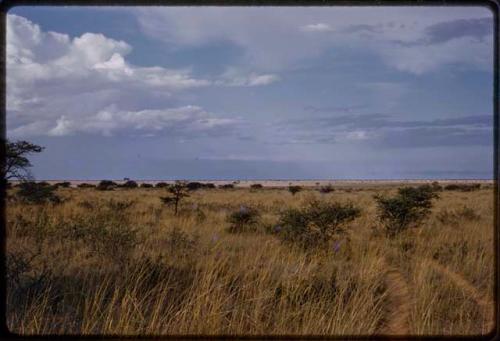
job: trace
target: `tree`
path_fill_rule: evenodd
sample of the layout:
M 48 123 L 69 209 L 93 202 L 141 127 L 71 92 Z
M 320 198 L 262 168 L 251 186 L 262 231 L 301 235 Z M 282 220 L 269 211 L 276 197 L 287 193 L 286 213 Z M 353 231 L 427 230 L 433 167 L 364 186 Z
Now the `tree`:
M 186 197 L 189 197 L 188 190 L 186 182 L 180 181 L 176 181 L 174 185 L 168 187 L 167 189 L 170 195 L 170 196 L 165 197 L 161 197 L 161 199 L 165 205 L 173 205 L 174 207 L 174 214 L 177 215 L 178 211 L 178 206 L 181 200 Z
M 3 181 L 15 178 L 23 180 L 30 179 L 31 175 L 28 168 L 33 167 L 27 156 L 28 154 L 39 153 L 45 148 L 23 140 L 13 142 L 7 141 L 5 147 L 5 159 L 1 170 L 1 174 Z

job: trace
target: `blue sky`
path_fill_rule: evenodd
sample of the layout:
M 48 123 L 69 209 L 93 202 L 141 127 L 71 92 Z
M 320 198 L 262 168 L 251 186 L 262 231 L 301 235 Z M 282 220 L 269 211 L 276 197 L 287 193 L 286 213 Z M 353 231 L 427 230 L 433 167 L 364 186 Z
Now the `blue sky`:
M 488 9 L 480 7 L 230 7 L 15 7 L 8 12 L 7 23 L 7 133 L 10 139 L 26 139 L 44 145 L 47 150 L 33 158 L 33 174 L 40 179 L 120 179 L 126 177 L 140 179 L 304 179 L 493 178 L 493 15 Z

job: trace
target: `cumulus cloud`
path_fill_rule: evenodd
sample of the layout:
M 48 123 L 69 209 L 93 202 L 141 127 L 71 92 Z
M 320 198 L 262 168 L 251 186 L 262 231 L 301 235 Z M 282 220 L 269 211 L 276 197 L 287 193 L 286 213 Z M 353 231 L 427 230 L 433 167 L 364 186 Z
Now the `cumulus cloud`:
M 155 133 L 167 130 L 171 131 L 200 132 L 231 124 L 232 120 L 218 117 L 197 106 L 179 105 L 178 95 L 186 90 L 214 85 L 255 86 L 269 84 L 277 80 L 278 76 L 267 74 L 242 75 L 228 84 L 195 77 L 189 69 L 170 69 L 162 67 L 144 67 L 131 64 L 125 59 L 133 49 L 127 42 L 112 39 L 98 33 L 88 33 L 72 38 L 65 34 L 44 31 L 36 24 L 20 16 L 7 15 L 7 94 L 8 134 L 12 136 L 41 135 L 59 136 L 78 133 L 115 134 L 121 131 L 137 131 Z

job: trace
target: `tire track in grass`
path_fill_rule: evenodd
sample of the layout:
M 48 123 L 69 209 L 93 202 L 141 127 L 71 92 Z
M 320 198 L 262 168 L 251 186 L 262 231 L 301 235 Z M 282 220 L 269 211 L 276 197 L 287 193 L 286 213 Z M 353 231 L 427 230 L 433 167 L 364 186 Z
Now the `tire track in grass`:
M 387 265 L 386 268 L 385 279 L 384 281 L 387 293 L 387 298 L 384 305 L 384 316 L 379 323 L 378 333 L 382 335 L 407 335 L 409 332 L 409 325 L 410 305 L 411 299 L 407 282 L 403 275 L 394 267 Z
M 484 297 L 480 293 L 474 286 L 461 275 L 455 272 L 435 261 L 431 259 L 426 259 L 427 264 L 435 271 L 448 278 L 453 283 L 458 287 L 464 291 L 471 299 L 477 303 L 480 308 L 486 328 L 486 332 L 492 331 L 494 327 L 494 312 L 493 310 L 494 306 L 492 302 L 488 299 Z

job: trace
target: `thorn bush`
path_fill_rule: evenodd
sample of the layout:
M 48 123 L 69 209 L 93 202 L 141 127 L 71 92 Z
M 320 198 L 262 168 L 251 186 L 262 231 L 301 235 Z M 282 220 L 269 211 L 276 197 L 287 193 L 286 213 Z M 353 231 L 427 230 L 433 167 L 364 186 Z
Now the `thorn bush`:
M 238 210 L 234 211 L 227 217 L 227 221 L 230 225 L 227 230 L 228 232 L 233 233 L 248 232 L 255 231 L 260 220 L 260 214 L 258 210 L 252 207 L 242 206 Z
M 105 191 L 108 190 L 112 190 L 116 188 L 117 186 L 118 185 L 114 182 L 109 180 L 103 180 L 97 185 L 96 189 L 99 190 Z
M 344 204 L 340 203 L 330 203 L 317 200 L 312 200 L 301 208 L 289 208 L 281 213 L 278 224 L 276 228 L 279 231 L 278 236 L 285 242 L 296 244 L 305 249 L 324 246 L 336 235 L 344 233 L 346 228 L 346 224 L 359 216 L 361 211 L 351 203 Z
M 55 194 L 56 187 L 52 186 L 45 182 L 35 183 L 37 182 L 22 182 L 19 186 L 19 188 L 16 194 L 17 198 L 21 201 L 25 203 L 32 204 L 36 204 L 51 203 L 56 204 L 61 203 L 60 197 Z
M 428 216 L 432 207 L 432 200 L 439 197 L 431 185 L 423 185 L 418 187 L 407 187 L 399 188 L 396 196 L 390 198 L 378 195 L 374 197 L 377 203 L 378 215 L 379 219 L 384 225 L 387 235 L 391 237 L 411 227 L 415 226 Z

